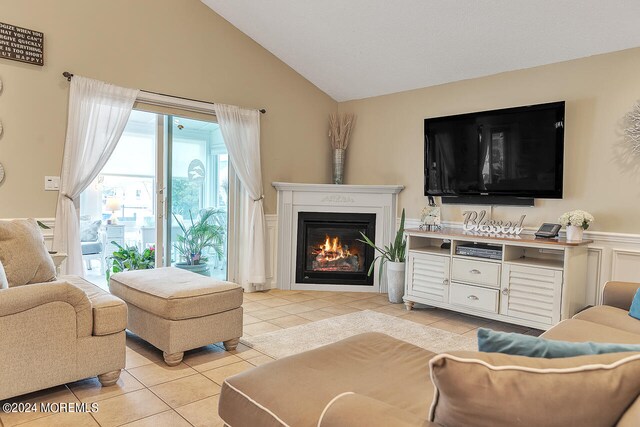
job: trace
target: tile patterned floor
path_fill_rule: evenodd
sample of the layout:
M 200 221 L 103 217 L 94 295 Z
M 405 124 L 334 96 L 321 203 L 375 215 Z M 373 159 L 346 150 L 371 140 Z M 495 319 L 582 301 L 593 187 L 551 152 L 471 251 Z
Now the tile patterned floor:
M 236 351 L 226 352 L 220 343 L 187 352 L 182 363 L 174 367 L 164 365 L 161 352 L 132 334 L 127 333 L 127 363 L 118 383 L 113 387 L 102 388 L 95 377 L 12 399 L 16 402 L 82 402 L 98 404 L 98 411 L 93 413 L 0 413 L 0 425 L 7 427 L 18 425 L 24 427 L 49 426 L 104 426 L 155 427 L 222 426 L 224 422 L 217 416 L 217 406 L 221 385 L 225 378 L 273 360 L 268 356 L 240 344 Z M 538 335 L 540 331 L 438 309 L 415 309 L 408 313 L 402 304 L 389 304 L 386 295 L 365 293 L 290 291 L 272 290 L 268 292 L 245 294 L 244 311 L 244 330 L 247 337 L 362 310 L 369 309 L 463 335 L 475 335 L 478 327 L 488 327 L 498 330 Z

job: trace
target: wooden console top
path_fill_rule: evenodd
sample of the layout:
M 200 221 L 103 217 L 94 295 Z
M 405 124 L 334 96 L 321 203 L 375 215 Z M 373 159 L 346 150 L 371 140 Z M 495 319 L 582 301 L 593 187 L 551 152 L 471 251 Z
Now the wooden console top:
M 530 234 L 510 235 L 504 235 L 464 231 L 462 229 L 450 228 L 442 228 L 441 230 L 435 231 L 430 231 L 415 229 L 406 229 L 405 232 L 409 234 L 418 236 L 420 235 L 437 237 L 447 239 L 473 239 L 492 240 L 504 242 L 513 242 L 529 244 L 570 247 L 587 245 L 594 242 L 591 240 L 584 240 L 580 242 L 569 242 L 562 238 L 538 238 L 534 235 Z

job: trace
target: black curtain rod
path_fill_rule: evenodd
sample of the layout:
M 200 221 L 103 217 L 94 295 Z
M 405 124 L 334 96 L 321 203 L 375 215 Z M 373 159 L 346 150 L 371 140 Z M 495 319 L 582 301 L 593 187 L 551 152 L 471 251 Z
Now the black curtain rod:
M 143 90 L 145 92 L 163 96 L 167 96 L 180 99 L 191 101 L 200 102 L 204 103 L 215 104 L 208 101 L 205 101 L 196 99 L 177 96 L 165 94 L 162 93 Z M 71 80 L 74 75 L 71 73 L 67 71 L 66 71 L 61 74 L 68 80 L 66 81 L 71 81 Z M 263 114 L 267 113 L 266 112 L 266 109 L 259 109 L 258 111 Z

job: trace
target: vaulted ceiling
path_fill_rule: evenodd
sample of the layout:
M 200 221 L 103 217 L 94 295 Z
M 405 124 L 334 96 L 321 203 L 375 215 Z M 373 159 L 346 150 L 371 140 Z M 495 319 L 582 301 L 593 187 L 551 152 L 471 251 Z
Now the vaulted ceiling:
M 213 10 L 335 99 L 341 101 L 375 96 L 536 66 L 640 46 L 640 0 L 308 0 L 201 0 Z

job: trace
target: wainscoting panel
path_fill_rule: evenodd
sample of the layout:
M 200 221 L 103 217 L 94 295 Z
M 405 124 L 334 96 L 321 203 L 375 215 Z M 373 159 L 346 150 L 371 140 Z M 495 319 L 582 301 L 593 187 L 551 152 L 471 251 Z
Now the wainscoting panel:
M 273 214 L 266 214 L 265 218 L 267 233 L 266 232 L 267 244 L 267 248 L 266 275 L 267 279 L 266 288 L 276 288 L 277 256 L 278 233 L 277 224 L 277 215 Z
M 600 304 L 602 300 L 602 289 L 605 282 L 610 280 L 631 281 L 640 282 L 640 234 L 631 234 L 596 232 L 586 231 L 584 237 L 595 241 L 589 246 L 588 257 L 588 275 L 586 284 L 588 299 L 587 304 Z M 277 215 L 271 214 L 265 216 L 267 232 L 267 288 L 276 288 L 278 277 L 277 264 L 278 228 Z M 42 230 L 47 247 L 51 248 L 53 238 L 54 218 L 39 218 L 38 220 L 52 228 L 48 230 Z M 418 219 L 406 219 L 405 228 L 417 228 L 420 223 Z M 444 223 L 448 227 L 461 227 L 461 223 Z M 535 232 L 534 228 L 528 228 L 524 232 Z
M 611 276 L 612 280 L 625 281 L 640 282 L 640 250 L 629 250 L 616 248 L 612 250 L 612 262 L 611 269 L 612 273 Z

